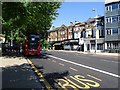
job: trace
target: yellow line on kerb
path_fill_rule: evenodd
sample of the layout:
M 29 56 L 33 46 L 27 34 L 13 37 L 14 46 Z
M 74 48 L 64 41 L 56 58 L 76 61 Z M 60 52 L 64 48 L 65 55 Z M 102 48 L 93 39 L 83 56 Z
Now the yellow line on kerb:
M 60 63 L 59 64 L 59 65 L 64 66 L 64 64 Z
M 94 76 L 88 74 L 86 75 L 97 80 L 102 81 L 102 80 Z
M 32 62 L 28 59 L 29 60 L 27 60 L 30 65 L 31 63 L 31 65 L 34 69 L 37 74 L 43 81 L 43 82 L 48 90 L 52 90 L 52 88 L 50 84 L 49 84 L 42 74 L 43 73 L 40 73 Z
M 78 71 L 77 69 L 70 67 L 71 70 Z

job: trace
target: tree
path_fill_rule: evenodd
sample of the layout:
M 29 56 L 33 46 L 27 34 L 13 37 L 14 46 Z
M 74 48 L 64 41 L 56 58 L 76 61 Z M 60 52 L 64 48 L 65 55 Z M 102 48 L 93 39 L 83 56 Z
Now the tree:
M 42 49 L 46 49 L 50 48 L 50 45 L 48 41 L 44 39 L 41 39 L 40 43 L 41 41 L 41 47 Z
M 23 40 L 28 32 L 33 32 L 33 33 L 37 32 L 39 33 L 43 33 L 50 29 L 51 25 L 52 25 L 52 21 L 55 20 L 58 15 L 57 11 L 58 7 L 59 9 L 61 4 L 60 2 L 3 2 L 2 5 L 2 19 L 3 33 L 6 35 L 6 39 L 17 39 L 19 42 L 19 40 Z M 11 31 L 13 35 L 13 38 L 11 38 Z

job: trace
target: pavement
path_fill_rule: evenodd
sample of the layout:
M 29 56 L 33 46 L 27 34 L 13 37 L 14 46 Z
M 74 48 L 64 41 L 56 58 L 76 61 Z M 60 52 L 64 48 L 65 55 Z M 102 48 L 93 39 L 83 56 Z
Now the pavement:
M 15 89 L 25 89 L 30 90 L 28 89 L 32 90 L 30 89 L 34 90 L 38 90 L 42 88 L 43 88 L 43 86 L 33 69 L 28 62 L 28 60 L 23 57 L 11 57 L 3 56 L 5 57 L 0 57 L 0 69 L 1 67 L 0 72 L 3 74 L 1 75 L 0 75 L 2 79 L 2 80 L 0 80 L 1 81 L 2 81 L 2 90 Z
M 120 57 L 120 54 L 118 53 L 113 53 L 101 52 L 93 53 L 95 52 L 87 52 L 77 51 L 65 50 L 49 50 L 47 51 L 52 51 L 65 52 L 77 53 L 84 54 L 89 54 L 98 55 L 102 55 L 107 56 L 105 55 L 110 56 L 115 56 Z

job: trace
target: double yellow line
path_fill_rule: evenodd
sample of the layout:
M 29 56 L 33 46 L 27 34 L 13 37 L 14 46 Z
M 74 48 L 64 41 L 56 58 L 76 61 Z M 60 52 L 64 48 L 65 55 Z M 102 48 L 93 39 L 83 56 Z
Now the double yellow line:
M 43 80 L 44 85 L 46 86 L 47 90 L 53 90 L 52 86 L 49 84 L 40 71 L 38 71 L 38 70 L 32 62 L 28 59 L 27 60 L 28 62 L 32 67 L 36 73 L 39 77 L 39 78 Z

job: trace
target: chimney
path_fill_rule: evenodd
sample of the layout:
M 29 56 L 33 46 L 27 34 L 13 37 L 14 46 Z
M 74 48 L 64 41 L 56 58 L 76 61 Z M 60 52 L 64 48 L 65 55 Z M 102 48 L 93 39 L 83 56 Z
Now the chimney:
M 70 26 L 73 26 L 73 22 L 70 22 Z

